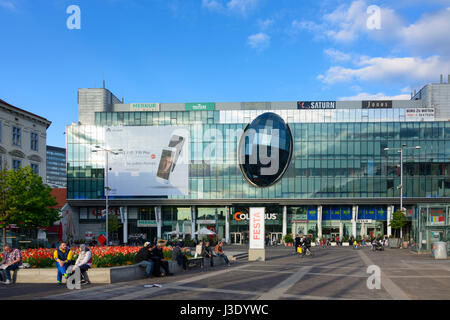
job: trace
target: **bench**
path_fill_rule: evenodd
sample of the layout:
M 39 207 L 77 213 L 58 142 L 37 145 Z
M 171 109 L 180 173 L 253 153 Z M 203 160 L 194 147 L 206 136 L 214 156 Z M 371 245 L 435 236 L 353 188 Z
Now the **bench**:
M 188 258 L 187 262 L 186 264 L 188 268 L 200 265 L 201 268 L 205 267 L 204 266 L 204 258 L 200 256 L 196 257 L 198 258 Z
M 11 283 L 16 283 L 17 277 L 17 276 L 19 269 L 25 269 L 29 268 L 29 264 L 21 264 L 17 269 L 13 270 L 13 271 L 11 279 Z M 4 274 L 2 274 L 2 278 L 6 278 L 6 275 Z

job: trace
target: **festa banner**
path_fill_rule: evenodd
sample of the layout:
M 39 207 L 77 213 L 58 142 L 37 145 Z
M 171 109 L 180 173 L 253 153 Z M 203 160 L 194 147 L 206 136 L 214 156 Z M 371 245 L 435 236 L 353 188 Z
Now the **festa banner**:
M 249 239 L 250 237 L 249 244 L 249 249 L 264 249 L 265 231 L 265 207 L 260 207 L 256 208 L 252 207 L 250 210 L 250 222 L 249 226 L 250 228 Z

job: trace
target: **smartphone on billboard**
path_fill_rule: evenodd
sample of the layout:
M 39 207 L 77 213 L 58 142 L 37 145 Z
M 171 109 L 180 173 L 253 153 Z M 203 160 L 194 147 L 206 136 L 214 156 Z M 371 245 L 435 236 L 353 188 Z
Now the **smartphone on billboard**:
M 172 167 L 172 171 L 173 171 L 176 165 L 178 159 L 180 155 L 184 144 L 185 138 L 181 136 L 177 135 L 172 135 L 169 143 L 169 147 L 171 148 L 175 148 L 176 150 L 175 158 L 174 159 L 174 163 Z
M 175 162 L 174 161 L 177 152 L 177 148 L 166 147 L 168 148 L 163 148 L 162 151 L 157 173 L 157 181 L 161 183 L 168 184 L 169 182 L 170 175 L 172 171 L 173 166 Z

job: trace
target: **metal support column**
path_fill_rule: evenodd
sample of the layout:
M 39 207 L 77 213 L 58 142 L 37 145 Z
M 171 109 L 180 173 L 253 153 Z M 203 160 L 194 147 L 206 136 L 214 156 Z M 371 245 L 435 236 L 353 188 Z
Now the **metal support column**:
M 225 215 L 225 239 L 226 243 L 230 244 L 230 233 L 229 218 L 230 210 L 229 206 L 226 206 Z
M 156 206 L 155 209 L 155 214 L 157 225 L 157 239 L 161 239 L 162 237 L 162 221 L 161 206 Z
M 284 242 L 284 237 L 287 233 L 287 206 L 283 206 L 282 227 L 282 242 Z

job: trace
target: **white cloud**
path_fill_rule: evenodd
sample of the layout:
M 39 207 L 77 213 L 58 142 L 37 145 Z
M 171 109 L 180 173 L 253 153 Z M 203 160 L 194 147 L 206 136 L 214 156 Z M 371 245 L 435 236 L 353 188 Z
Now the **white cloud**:
M 361 57 L 355 68 L 347 68 L 339 66 L 331 66 L 324 75 L 319 75 L 318 79 L 328 84 L 358 80 L 363 81 L 390 81 L 394 80 L 409 81 L 428 81 L 448 68 L 448 62 L 443 61 L 439 56 L 432 56 L 424 59 L 417 57 L 387 58 L 379 57 Z
M 230 0 L 227 4 L 227 8 L 231 10 L 232 11 L 240 12 L 241 14 L 245 14 L 250 10 L 255 9 L 258 4 L 260 0 Z
M 337 100 L 344 101 L 350 101 L 369 100 L 410 100 L 411 96 L 408 94 L 403 94 L 392 96 L 388 96 L 383 93 L 371 94 L 363 92 L 360 93 L 354 96 L 345 97 L 341 97 Z
M 16 10 L 16 7 L 14 3 L 12 2 L 14 1 L 0 0 L 0 7 L 2 7 L 9 10 L 14 11 Z
M 266 19 L 264 20 L 258 20 L 257 24 L 260 29 L 265 30 L 272 26 L 273 25 L 275 21 L 272 19 Z
M 223 5 L 220 1 L 214 0 L 202 0 L 202 5 L 203 7 L 213 11 L 219 11 L 224 9 Z
M 269 36 L 266 34 L 261 32 L 250 36 L 248 38 L 248 45 L 253 48 L 256 49 L 262 50 L 266 48 L 270 45 L 270 36 Z
M 351 55 L 340 51 L 332 48 L 328 48 L 330 49 L 325 49 L 324 52 L 325 54 L 335 61 L 343 62 L 344 61 L 348 61 L 351 59 Z
M 365 0 L 356 0 L 347 5 L 341 5 L 333 11 L 323 15 L 319 21 L 295 20 L 291 23 L 293 31 L 306 30 L 312 32 L 315 38 L 324 38 L 329 39 L 338 43 L 352 43 L 362 36 L 366 36 L 379 42 L 390 46 L 396 48 L 413 50 L 414 54 L 423 55 L 438 54 L 450 57 L 450 44 L 448 32 L 450 29 L 450 0 L 440 2 L 446 7 L 431 13 L 427 13 L 421 16 L 418 20 L 411 24 L 407 24 L 403 18 L 394 10 L 388 7 L 380 7 L 380 29 L 369 29 L 367 26 L 367 21 L 371 14 L 367 13 L 367 8 L 372 4 Z
M 246 15 L 250 11 L 256 8 L 259 4 L 260 0 L 206 0 L 202 0 L 202 6 L 212 11 L 215 11 L 223 13 L 235 13 L 242 15 Z
M 350 7 L 341 6 L 329 14 L 324 15 L 323 19 L 325 24 L 333 26 L 335 28 L 326 28 L 325 34 L 329 37 L 340 42 L 350 42 L 356 39 L 358 35 L 358 33 L 366 27 L 367 15 L 365 11 L 367 8 L 367 3 L 363 0 L 358 0 L 351 3 Z
M 450 7 L 430 14 L 427 14 L 421 17 L 416 23 L 403 27 L 400 31 L 398 35 L 403 45 L 419 52 L 434 52 L 438 51 L 450 57 L 450 43 L 449 39 L 450 21 Z

